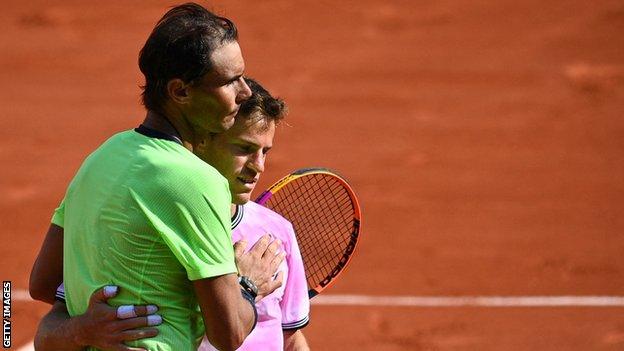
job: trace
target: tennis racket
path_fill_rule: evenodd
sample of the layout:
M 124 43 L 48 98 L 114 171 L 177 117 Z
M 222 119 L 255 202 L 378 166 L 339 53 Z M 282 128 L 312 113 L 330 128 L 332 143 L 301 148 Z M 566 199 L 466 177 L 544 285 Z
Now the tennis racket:
M 255 201 L 278 213 L 291 222 L 295 231 L 305 268 L 309 297 L 312 298 L 328 287 L 344 270 L 353 255 L 360 235 L 361 211 L 356 195 L 345 179 L 328 169 L 322 168 L 307 168 L 298 170 L 282 178 L 261 194 Z

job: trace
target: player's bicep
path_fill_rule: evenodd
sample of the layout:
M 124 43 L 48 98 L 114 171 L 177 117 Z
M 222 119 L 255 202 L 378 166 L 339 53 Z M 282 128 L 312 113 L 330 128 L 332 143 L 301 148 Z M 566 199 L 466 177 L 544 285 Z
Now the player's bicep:
M 62 283 L 63 277 L 63 240 L 64 232 L 63 228 L 55 224 L 51 224 L 49 228 L 41 248 L 33 266 L 30 277 L 29 288 L 29 292 L 34 299 L 53 304 L 55 300 L 54 296 L 57 288 Z

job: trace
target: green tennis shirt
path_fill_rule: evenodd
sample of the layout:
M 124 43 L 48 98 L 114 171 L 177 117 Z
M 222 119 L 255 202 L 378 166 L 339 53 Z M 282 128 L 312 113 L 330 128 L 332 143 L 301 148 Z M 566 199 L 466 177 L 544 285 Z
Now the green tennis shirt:
M 158 304 L 163 321 L 157 337 L 137 341 L 129 344 L 151 350 L 196 350 L 205 330 L 192 282 L 194 280 L 236 272 L 230 225 L 230 195 L 227 182 L 218 172 L 182 146 L 172 141 L 147 137 L 134 131 L 126 131 L 113 136 L 87 158 L 69 185 L 64 200 L 55 212 L 52 222 L 64 228 L 64 280 L 67 305 L 70 315 L 80 315 L 86 311 L 90 295 L 102 286 L 113 284 L 121 287 L 119 295 L 108 302 L 113 305 L 132 304 Z

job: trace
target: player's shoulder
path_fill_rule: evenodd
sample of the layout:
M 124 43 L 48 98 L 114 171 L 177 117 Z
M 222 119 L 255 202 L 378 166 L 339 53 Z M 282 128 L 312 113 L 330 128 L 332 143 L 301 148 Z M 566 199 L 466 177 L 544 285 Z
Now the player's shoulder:
M 194 184 L 203 186 L 218 185 L 228 182 L 217 170 L 200 159 L 190 151 L 178 145 L 171 145 L 167 148 L 164 148 L 147 156 L 149 160 L 146 163 L 153 172 L 166 179 L 168 178 L 176 181 L 184 183 L 190 186 Z
M 136 159 L 133 163 L 135 170 L 136 182 L 140 182 L 139 187 L 151 187 L 164 191 L 168 189 L 175 193 L 177 197 L 188 195 L 192 197 L 202 194 L 212 197 L 216 194 L 222 194 L 227 195 L 229 204 L 229 195 L 227 181 L 217 170 L 200 159 L 190 151 L 178 144 L 169 141 L 143 137 L 139 134 L 138 138 L 146 139 L 145 144 L 140 145 L 141 150 L 139 155 L 135 155 Z
M 211 203 L 215 201 L 229 204 L 231 199 L 227 180 L 215 169 L 202 161 L 198 162 L 186 160 L 174 159 L 163 167 L 158 168 L 159 178 L 157 182 L 160 189 L 167 191 L 172 196 L 178 199 L 185 198 L 191 201 L 195 200 L 200 196 Z
M 122 147 L 119 145 L 126 144 L 127 140 L 132 139 L 132 135 L 131 131 L 128 130 L 119 132 L 111 136 L 107 139 L 98 147 L 92 152 L 90 154 L 86 159 L 87 161 L 101 156 L 102 155 L 106 156 L 106 154 L 110 152 L 111 149 L 114 149 Z
M 184 178 L 190 181 L 196 180 L 201 181 L 216 181 L 220 183 L 226 180 L 217 170 L 187 150 L 184 150 L 189 154 L 185 154 L 181 157 L 178 155 L 171 155 L 167 158 L 160 159 L 158 167 L 162 169 L 169 174 L 177 177 Z

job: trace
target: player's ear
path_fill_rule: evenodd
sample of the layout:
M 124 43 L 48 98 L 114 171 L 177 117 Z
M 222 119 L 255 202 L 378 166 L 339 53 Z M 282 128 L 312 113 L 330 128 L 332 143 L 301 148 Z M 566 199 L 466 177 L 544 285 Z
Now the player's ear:
M 182 79 L 176 78 L 167 81 L 167 92 L 170 99 L 174 102 L 178 104 L 186 104 L 189 99 L 189 85 L 185 83 Z

